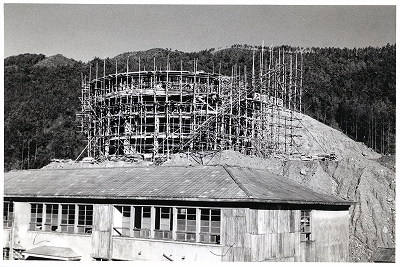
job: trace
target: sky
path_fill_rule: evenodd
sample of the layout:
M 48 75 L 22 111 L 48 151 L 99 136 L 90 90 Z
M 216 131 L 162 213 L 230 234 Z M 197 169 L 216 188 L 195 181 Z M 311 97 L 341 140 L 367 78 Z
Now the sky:
M 96 57 L 113 57 L 125 52 L 140 51 L 155 48 L 166 48 L 187 52 L 193 52 L 211 48 L 228 47 L 235 44 L 261 45 L 264 40 L 265 46 L 289 45 L 303 47 L 320 47 L 359 48 L 371 46 L 378 47 L 396 43 L 396 7 L 393 1 L 381 1 L 392 5 L 379 6 L 373 5 L 313 5 L 242 5 L 252 1 L 236 5 L 193 5 L 170 5 L 110 4 L 106 5 L 72 4 L 24 4 L 12 3 L 3 5 L 4 19 L 4 57 L 26 53 L 43 54 L 47 56 L 62 54 L 66 57 L 86 62 Z

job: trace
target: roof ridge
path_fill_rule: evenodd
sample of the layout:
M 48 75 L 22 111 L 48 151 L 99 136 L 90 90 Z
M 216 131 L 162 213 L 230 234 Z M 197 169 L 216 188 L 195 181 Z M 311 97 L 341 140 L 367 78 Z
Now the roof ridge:
M 244 187 L 244 185 L 237 180 L 236 180 L 234 176 L 228 168 L 228 165 L 226 164 L 222 165 L 221 165 L 226 171 L 232 179 L 245 194 L 248 198 L 253 198 L 253 197 L 249 191 Z
M 45 171 L 64 170 L 80 170 L 101 169 L 113 169 L 140 168 L 140 169 L 147 168 L 167 168 L 171 167 L 171 168 L 175 167 L 184 168 L 205 167 L 214 167 L 223 166 L 219 164 L 213 164 L 211 165 L 155 165 L 145 166 L 141 165 L 135 166 L 109 166 L 89 167 L 75 167 L 69 166 L 66 168 L 47 168 L 33 169 L 13 170 L 4 173 L 16 172 L 27 171 Z

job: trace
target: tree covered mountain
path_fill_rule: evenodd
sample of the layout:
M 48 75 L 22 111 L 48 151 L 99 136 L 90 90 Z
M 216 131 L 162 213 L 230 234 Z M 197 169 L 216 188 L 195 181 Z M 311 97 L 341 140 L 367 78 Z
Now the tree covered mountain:
M 81 82 L 81 72 L 85 70 L 85 65 L 79 62 L 74 61 L 70 64 L 58 64 L 42 55 L 26 54 L 5 58 L 4 79 L 4 158 L 5 170 L 32 168 L 39 168 L 49 163 L 51 158 L 75 158 L 86 145 L 82 142 L 85 138 L 77 134 L 76 112 L 79 108 L 79 98 Z M 51 64 L 44 64 L 46 61 Z
M 25 54 L 9 57 L 4 60 L 4 156 L 5 170 L 32 168 L 39 168 L 49 163 L 52 158 L 77 158 L 86 145 L 84 136 L 77 132 L 79 123 L 76 119 L 76 114 L 80 109 L 79 97 L 82 77 L 93 78 L 118 72 L 133 71 L 142 70 L 167 69 L 167 62 L 172 70 L 193 70 L 196 65 L 198 70 L 230 75 L 235 63 L 243 75 L 246 65 L 247 76 L 251 77 L 253 54 L 255 48 L 256 63 L 259 61 L 261 47 L 242 45 L 234 45 L 230 48 L 218 50 L 212 49 L 189 53 L 168 49 L 157 48 L 146 51 L 140 51 L 121 54 L 113 58 L 100 59 L 96 58 L 86 63 L 65 58 L 61 55 L 47 57 L 41 54 Z M 364 143 L 380 153 L 385 154 L 395 153 L 395 71 L 396 45 L 388 45 L 384 47 L 351 49 L 327 48 L 311 48 L 303 51 L 304 77 L 303 112 L 334 128 L 339 129 L 355 140 Z M 275 49 L 293 50 L 298 48 L 283 46 Z

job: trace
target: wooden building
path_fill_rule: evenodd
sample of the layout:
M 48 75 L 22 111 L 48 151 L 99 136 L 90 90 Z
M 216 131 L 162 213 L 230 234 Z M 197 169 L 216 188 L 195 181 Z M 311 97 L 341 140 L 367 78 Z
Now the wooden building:
M 333 196 L 317 193 L 283 177 L 264 170 L 223 166 L 157 166 L 151 167 L 89 168 L 71 169 L 50 169 L 15 171 L 9 172 L 4 175 L 3 250 L 12 258 L 74 260 L 127 260 L 220 261 L 347 261 L 349 248 L 349 208 L 352 202 Z

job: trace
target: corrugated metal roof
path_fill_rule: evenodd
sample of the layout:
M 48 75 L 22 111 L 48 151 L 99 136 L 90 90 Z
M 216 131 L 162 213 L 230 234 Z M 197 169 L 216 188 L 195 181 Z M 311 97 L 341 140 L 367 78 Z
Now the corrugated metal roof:
M 264 170 L 258 170 L 252 169 L 235 167 L 237 168 L 227 168 L 234 178 L 247 192 L 251 198 L 260 199 L 270 202 L 299 203 L 308 202 L 324 204 L 337 204 L 344 201 L 343 199 L 330 195 L 321 194 L 292 181 L 285 177 L 274 174 Z
M 299 203 L 340 204 L 351 204 L 349 202 L 337 197 L 317 193 L 296 183 L 282 176 L 275 175 L 267 171 L 235 167 L 211 166 L 156 166 L 152 167 L 134 167 L 70 169 L 50 169 L 15 171 L 4 173 L 4 196 L 20 197 L 90 198 L 99 199 L 149 199 L 219 201 L 258 201 L 272 203 Z

